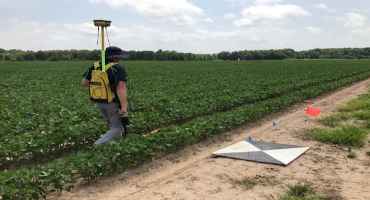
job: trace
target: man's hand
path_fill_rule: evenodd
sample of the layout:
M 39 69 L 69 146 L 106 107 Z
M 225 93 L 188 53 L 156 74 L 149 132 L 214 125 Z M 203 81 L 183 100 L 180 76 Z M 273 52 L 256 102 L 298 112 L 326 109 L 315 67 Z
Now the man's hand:
M 123 105 L 122 104 L 119 112 L 120 113 L 128 113 L 127 108 L 127 106 Z
M 120 117 L 122 125 L 125 126 L 129 125 L 129 121 L 128 114 L 127 112 L 122 112 L 122 109 L 119 114 L 120 114 Z
M 120 103 L 119 101 L 120 105 L 120 113 L 126 113 L 128 112 L 127 105 L 127 90 L 126 83 L 124 81 L 120 81 L 117 86 L 117 93 Z
M 86 87 L 84 88 L 88 88 L 90 84 L 90 81 L 86 79 L 82 79 L 81 82 L 81 86 Z

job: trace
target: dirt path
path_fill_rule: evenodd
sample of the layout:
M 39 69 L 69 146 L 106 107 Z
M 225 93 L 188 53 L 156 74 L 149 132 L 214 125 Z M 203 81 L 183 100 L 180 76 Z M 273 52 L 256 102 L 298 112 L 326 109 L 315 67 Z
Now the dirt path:
M 282 113 L 274 115 L 256 124 L 243 127 L 203 143 L 189 147 L 182 151 L 145 165 L 139 168 L 114 177 L 107 178 L 89 186 L 79 186 L 72 191 L 59 194 L 53 194 L 49 199 L 62 200 L 158 200 L 229 200 L 278 199 L 279 195 L 286 189 L 287 185 L 299 182 L 310 182 L 320 191 L 329 193 L 338 199 L 359 200 L 370 200 L 370 158 L 364 154 L 370 150 L 369 144 L 357 153 L 358 157 L 354 159 L 348 159 L 346 151 L 332 145 L 326 145 L 302 139 L 305 129 L 318 125 L 314 120 L 305 121 L 304 109 L 306 105 L 297 105 Z M 221 158 L 211 158 L 212 152 L 229 145 L 242 140 L 250 136 L 267 141 L 301 145 L 312 147 L 307 153 L 287 167 L 283 167 Z M 320 107 L 324 115 L 331 114 L 337 106 L 350 100 L 367 91 L 370 80 L 367 80 L 315 100 L 315 106 Z M 250 190 L 237 181 L 247 178 L 257 180 L 258 184 Z M 272 121 L 278 121 L 278 128 L 273 130 Z

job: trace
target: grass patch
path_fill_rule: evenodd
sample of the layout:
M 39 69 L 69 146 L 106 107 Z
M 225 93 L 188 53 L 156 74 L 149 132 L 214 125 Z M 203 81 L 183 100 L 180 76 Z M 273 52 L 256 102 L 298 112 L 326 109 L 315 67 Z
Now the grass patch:
M 363 95 L 357 99 L 351 101 L 344 106 L 343 106 L 340 108 L 339 109 L 340 112 L 351 112 L 361 110 L 369 110 L 370 106 L 370 101 L 369 103 L 370 95 L 370 94 L 366 94 L 364 95 Z
M 255 187 L 258 183 L 254 178 L 243 178 L 245 179 L 238 180 L 234 180 L 233 182 L 234 184 L 239 186 L 243 188 L 244 189 L 249 190 Z
M 357 119 L 362 120 L 370 121 L 370 110 L 360 110 L 362 111 L 358 111 L 353 113 L 353 117 Z
M 368 121 L 366 121 L 365 124 L 365 129 L 366 127 L 369 131 L 370 129 L 370 120 Z
M 316 194 L 316 193 L 312 188 L 310 185 L 306 184 L 296 184 L 298 185 L 290 186 L 289 185 L 289 189 L 286 194 L 281 197 L 280 200 L 328 200 L 330 199 L 321 195 Z
M 345 105 L 339 107 L 338 112 L 330 116 L 320 119 L 319 122 L 323 125 L 332 128 L 347 126 L 353 126 L 357 127 L 370 129 L 370 92 L 369 94 L 365 94 L 349 102 Z
M 309 133 L 311 138 L 318 141 L 325 143 L 328 143 L 340 145 L 358 147 L 362 147 L 364 144 L 367 137 L 367 132 L 364 130 L 356 127 L 350 126 L 345 126 L 347 127 L 342 127 L 334 129 L 325 128 L 323 129 L 314 129 Z
M 349 119 L 351 117 L 350 114 L 346 113 L 338 113 L 321 119 L 318 121 L 322 124 L 329 127 L 336 127 L 340 125 L 341 123 L 342 122 Z
M 267 186 L 271 185 L 275 185 L 279 182 L 274 178 L 276 177 L 268 176 L 260 176 L 258 175 L 254 177 L 247 177 L 242 179 L 236 180 L 232 179 L 231 182 L 232 180 L 233 185 L 236 185 L 246 190 L 249 190 L 254 188 L 255 186 L 260 185 Z

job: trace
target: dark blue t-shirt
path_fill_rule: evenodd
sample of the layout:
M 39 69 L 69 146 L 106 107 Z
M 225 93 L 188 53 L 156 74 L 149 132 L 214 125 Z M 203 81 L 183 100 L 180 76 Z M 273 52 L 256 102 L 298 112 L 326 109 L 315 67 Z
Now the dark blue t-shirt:
M 120 65 L 121 64 L 116 64 L 109 68 L 107 71 L 109 82 L 111 89 L 114 93 L 116 97 L 118 97 L 116 93 L 117 86 L 120 81 L 128 82 L 127 81 L 127 74 L 125 69 L 124 66 Z M 87 71 L 83 74 L 83 78 L 90 81 L 91 79 L 92 70 L 94 69 L 94 65 L 87 69 Z M 115 102 L 118 102 L 118 98 L 115 98 Z

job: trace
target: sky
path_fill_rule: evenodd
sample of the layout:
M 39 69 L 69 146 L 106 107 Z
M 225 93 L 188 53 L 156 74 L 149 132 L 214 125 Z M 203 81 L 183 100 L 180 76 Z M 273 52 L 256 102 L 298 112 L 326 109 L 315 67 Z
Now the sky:
M 292 48 L 298 50 L 321 48 L 364 47 L 370 46 L 370 0 L 217 0 L 0 0 L 0 48 L 11 49 L 36 50 L 65 49 L 97 49 L 97 28 L 93 26 L 92 19 L 100 18 L 112 20 L 112 26 L 108 29 L 110 44 L 121 47 L 126 50 L 173 50 L 185 52 L 204 53 L 215 53 L 224 51 Z

